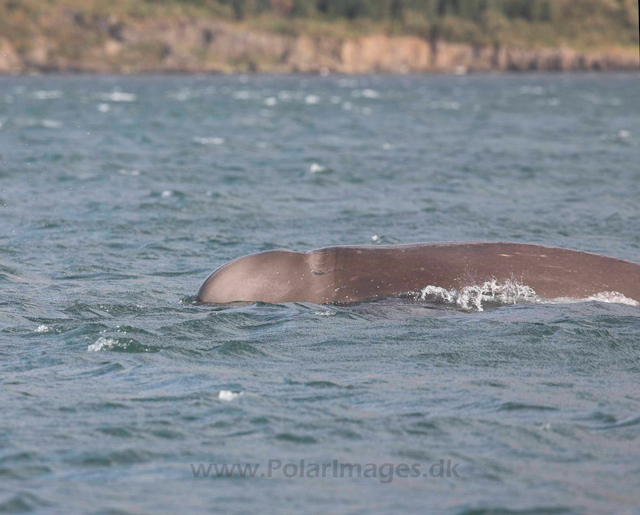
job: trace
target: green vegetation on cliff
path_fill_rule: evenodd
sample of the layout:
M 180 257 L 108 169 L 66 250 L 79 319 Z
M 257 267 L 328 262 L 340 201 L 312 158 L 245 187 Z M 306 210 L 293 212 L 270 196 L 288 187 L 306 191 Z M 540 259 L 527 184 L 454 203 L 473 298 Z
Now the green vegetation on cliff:
M 34 26 L 41 25 L 62 12 L 72 13 L 78 23 L 89 23 L 93 18 L 106 15 L 122 18 L 146 19 L 151 18 L 193 17 L 243 23 L 254 27 L 291 35 L 307 34 L 346 37 L 382 32 L 392 35 L 409 34 L 476 44 L 496 43 L 532 47 L 569 45 L 575 48 L 603 46 L 629 46 L 638 44 L 638 0 L 0 0 L 0 36 L 17 42 L 33 33 Z
M 612 58 L 596 66 L 614 69 L 620 52 L 626 52 L 623 68 L 628 66 L 631 49 L 638 46 L 638 0 L 0 0 L 0 71 L 56 70 L 133 71 L 172 70 L 208 70 L 231 71 L 239 69 L 286 70 L 286 60 L 291 53 L 283 45 L 298 48 L 300 60 L 305 61 L 308 48 L 299 48 L 289 41 L 309 37 L 316 40 L 315 57 L 339 53 L 345 51 L 326 41 L 341 42 L 376 35 L 391 37 L 413 37 L 432 45 L 432 53 L 437 51 L 437 42 L 462 43 L 474 48 L 519 49 L 569 49 L 588 52 L 604 52 Z M 558 69 L 590 69 L 584 58 L 578 56 Z M 223 28 L 234 37 L 223 42 L 219 37 Z M 324 66 L 303 64 L 302 68 L 309 70 Z M 535 69 L 538 65 L 525 64 L 518 69 Z M 260 43 L 260 34 L 274 36 Z M 424 62 L 408 69 L 426 69 Z M 510 68 L 508 60 L 495 69 Z M 432 55 L 429 66 L 438 66 Z M 492 62 L 501 61 L 497 52 Z M 473 57 L 459 61 L 466 65 Z

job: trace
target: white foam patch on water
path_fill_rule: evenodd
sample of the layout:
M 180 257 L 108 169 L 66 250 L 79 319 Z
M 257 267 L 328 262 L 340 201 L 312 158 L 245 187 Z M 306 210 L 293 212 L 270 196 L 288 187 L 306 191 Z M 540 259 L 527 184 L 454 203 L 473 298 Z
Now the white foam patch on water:
M 62 123 L 54 120 L 52 120 L 45 119 L 41 121 L 41 126 L 45 128 L 56 129 L 62 127 Z
M 452 101 L 432 101 L 428 104 L 430 108 L 436 110 L 440 109 L 445 110 L 459 110 L 461 106 L 460 102 Z
M 636 307 L 640 306 L 640 302 L 627 297 L 619 292 L 611 291 L 604 291 L 591 296 L 583 298 L 568 298 L 564 297 L 543 301 L 546 303 L 550 303 L 554 304 L 561 303 L 574 303 L 596 301 L 597 302 L 621 304 Z
M 209 145 L 223 145 L 225 141 L 223 138 L 217 137 L 196 137 L 192 139 L 194 142 L 199 144 L 208 146 Z
M 63 126 L 62 122 L 54 120 L 46 119 L 18 119 L 16 121 L 18 125 L 29 127 L 40 127 L 50 129 L 58 129 Z
M 484 311 L 483 303 L 514 304 L 518 301 L 525 300 L 531 302 L 539 301 L 539 297 L 531 287 L 520 284 L 512 279 L 501 283 L 495 280 L 485 282 L 481 285 L 466 286 L 459 291 L 455 289 L 448 290 L 444 288 L 430 285 L 422 289 L 418 294 L 418 300 L 436 300 L 455 305 L 465 310 Z
M 228 390 L 221 390 L 218 395 L 218 399 L 226 401 L 231 401 L 242 395 L 243 395 L 244 392 L 235 392 Z
M 310 94 L 312 95 L 307 95 L 305 98 L 305 103 L 309 105 L 314 105 L 319 103 L 320 101 L 320 97 L 316 95 L 314 95 Z
M 622 294 L 618 292 L 612 291 L 614 292 L 601 292 L 586 299 L 590 301 L 595 301 L 609 303 L 616 303 L 623 304 L 631 306 L 640 306 L 640 302 L 633 299 L 629 298 Z
M 251 93 L 248 91 L 241 90 L 243 91 L 237 91 L 233 93 L 233 98 L 240 100 L 247 100 L 251 98 Z
M 110 349 L 116 344 L 115 340 L 110 338 L 100 337 L 96 342 L 88 346 L 88 352 L 97 352 Z
M 309 169 L 310 173 L 314 174 L 319 173 L 326 171 L 326 167 L 314 162 L 314 163 L 311 164 Z
M 134 170 L 120 169 L 118 173 L 122 175 L 131 176 L 138 176 L 142 173 L 138 170 Z
M 63 94 L 60 90 L 51 90 L 49 91 L 45 90 L 41 90 L 33 93 L 33 97 L 39 100 L 46 100 L 57 99 L 62 98 Z
M 379 98 L 380 96 L 379 92 L 375 90 L 371 89 L 366 89 L 362 90 L 362 95 L 363 97 L 372 99 Z
M 109 93 L 103 93 L 99 94 L 99 98 L 106 101 L 117 102 L 135 102 L 137 98 L 136 94 L 117 91 L 113 91 Z
M 50 328 L 48 326 L 44 325 L 40 325 L 36 330 L 35 328 L 35 332 L 40 333 L 44 333 L 49 332 Z
M 640 306 L 640 302 L 614 291 L 606 291 L 582 298 L 574 298 L 562 297 L 550 299 L 545 299 L 536 294 L 535 290 L 529 286 L 521 284 L 514 280 L 508 280 L 501 283 L 495 280 L 491 280 L 479 285 L 466 286 L 459 291 L 455 289 L 448 290 L 441 287 L 430 285 L 417 292 L 417 299 L 443 302 L 470 311 L 484 311 L 485 303 L 502 305 L 513 304 L 521 302 L 544 304 L 559 304 L 576 303 L 596 301 L 597 302 L 622 304 L 635 307 Z

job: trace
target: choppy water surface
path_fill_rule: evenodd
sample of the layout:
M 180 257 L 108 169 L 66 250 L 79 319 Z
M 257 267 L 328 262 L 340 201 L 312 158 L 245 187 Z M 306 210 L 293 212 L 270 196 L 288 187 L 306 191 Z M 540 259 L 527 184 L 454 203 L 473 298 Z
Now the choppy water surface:
M 481 312 L 408 298 L 342 306 L 299 304 L 216 307 L 193 304 L 193 295 L 210 270 L 239 255 L 281 247 L 302 250 L 337 244 L 380 244 L 452 240 L 508 240 L 556 245 L 640 261 L 640 98 L 637 75 L 538 75 L 482 77 L 1 77 L 0 86 L 0 512 L 27 511 L 115 513 L 289 511 L 334 512 L 533 513 L 640 512 L 640 308 L 607 302 L 501 305 Z M 375 465 L 377 477 L 308 477 L 313 463 Z M 190 465 L 260 464 L 256 478 L 194 475 Z M 440 459 L 459 465 L 448 478 L 427 473 Z M 419 477 L 409 477 L 401 464 L 421 466 Z M 283 466 L 268 477 L 268 461 Z

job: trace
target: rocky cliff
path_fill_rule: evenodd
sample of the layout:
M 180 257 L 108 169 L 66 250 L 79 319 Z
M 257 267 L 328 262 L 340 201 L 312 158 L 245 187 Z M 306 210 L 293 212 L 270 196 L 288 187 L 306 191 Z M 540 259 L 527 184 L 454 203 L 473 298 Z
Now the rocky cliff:
M 639 69 L 640 61 L 637 48 L 614 48 L 591 51 L 577 51 L 570 48 L 546 49 L 507 48 L 499 46 L 479 46 L 408 36 L 373 35 L 350 39 L 323 37 L 298 36 L 251 30 L 238 26 L 193 20 L 148 20 L 124 23 L 113 17 L 96 17 L 88 19 L 73 13 L 66 13 L 61 19 L 51 20 L 50 26 L 19 44 L 0 36 L 0 73 L 59 72 L 142 73 L 147 72 L 261 72 L 358 73 L 381 72 L 397 73 L 420 72 L 516 71 L 611 70 Z

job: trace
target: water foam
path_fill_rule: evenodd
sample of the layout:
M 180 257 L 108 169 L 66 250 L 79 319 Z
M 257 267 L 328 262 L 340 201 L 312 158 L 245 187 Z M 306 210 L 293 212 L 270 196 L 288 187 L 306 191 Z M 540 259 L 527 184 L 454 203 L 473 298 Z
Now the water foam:
M 608 303 L 616 303 L 623 304 L 631 306 L 640 306 L 640 302 L 633 299 L 629 298 L 622 294 L 614 291 L 608 292 L 601 292 L 590 297 L 586 300 L 592 301 L 596 301 Z
M 101 99 L 105 101 L 116 102 L 134 102 L 137 100 L 137 96 L 132 93 L 128 93 L 116 90 L 108 93 L 101 93 L 97 96 Z
M 501 283 L 494 279 L 479 285 L 466 286 L 459 291 L 455 289 L 448 290 L 444 288 L 431 285 L 427 286 L 415 294 L 417 300 L 436 301 L 454 305 L 464 310 L 473 311 L 484 311 L 484 305 L 488 303 L 502 305 L 513 304 L 524 301 L 529 303 L 550 304 L 559 304 L 589 302 L 616 303 L 635 307 L 640 306 L 640 302 L 614 291 L 605 291 L 583 298 L 574 298 L 562 297 L 550 299 L 541 298 L 530 286 L 524 285 L 515 280 L 508 280 Z
M 96 342 L 88 346 L 87 350 L 90 352 L 98 352 L 104 349 L 110 349 L 116 344 L 116 340 L 110 338 L 101 337 L 100 336 Z
M 221 390 L 218 395 L 218 399 L 226 401 L 231 401 L 242 395 L 243 395 L 244 392 L 235 392 L 228 390 Z
M 314 162 L 314 163 L 311 164 L 309 169 L 310 173 L 314 174 L 319 173 L 326 171 L 326 167 Z
M 523 285 L 514 280 L 510 280 L 500 283 L 494 279 L 479 285 L 464 286 L 460 291 L 454 289 L 448 290 L 444 288 L 430 285 L 422 289 L 417 295 L 418 300 L 435 300 L 455 305 L 465 310 L 484 311 L 483 304 L 489 303 L 502 304 L 514 304 L 518 301 L 538 302 L 540 299 L 533 289 L 527 285 Z
M 196 143 L 203 145 L 222 145 L 226 142 L 223 138 L 217 137 L 196 137 L 192 139 Z
M 626 305 L 636 307 L 640 306 L 640 302 L 630 298 L 616 291 L 605 291 L 583 298 L 560 298 L 552 299 L 545 302 L 552 303 L 564 303 L 591 302 L 613 303 Z

